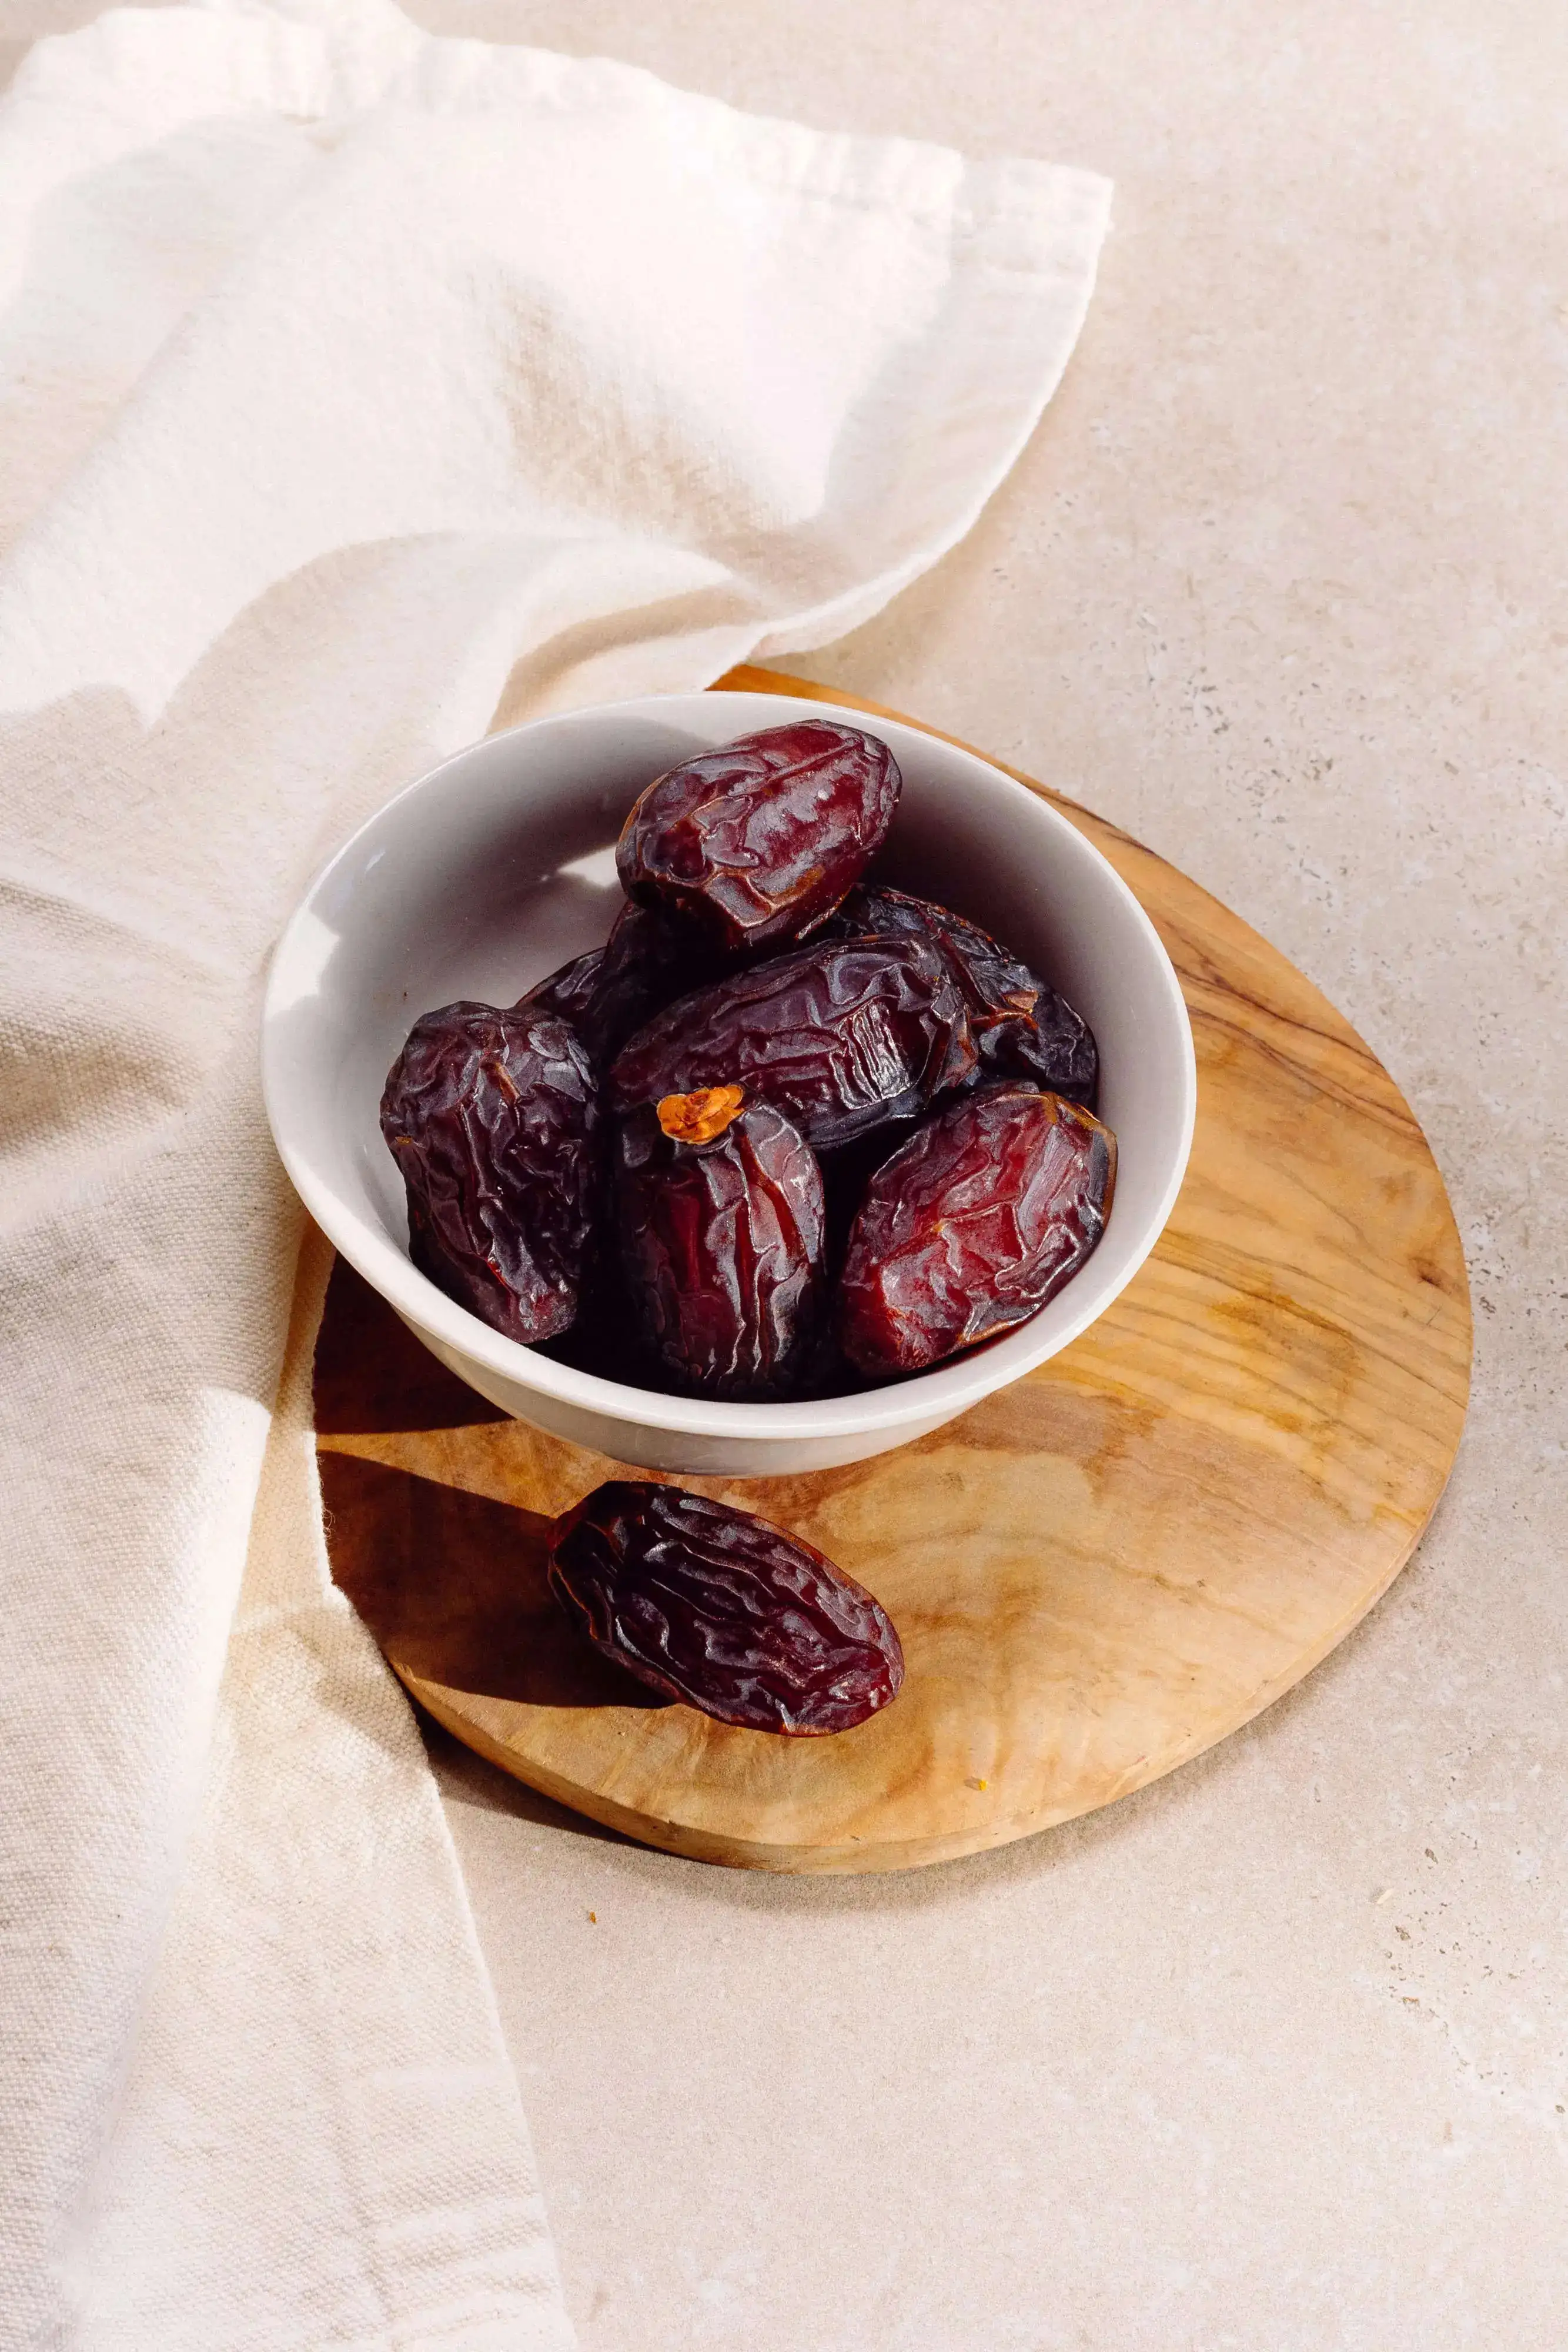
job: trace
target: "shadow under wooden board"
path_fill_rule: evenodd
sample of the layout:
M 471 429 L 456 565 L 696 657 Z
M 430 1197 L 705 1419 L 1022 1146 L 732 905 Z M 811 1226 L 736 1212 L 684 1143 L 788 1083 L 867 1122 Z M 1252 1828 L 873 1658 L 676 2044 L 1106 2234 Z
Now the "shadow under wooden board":
M 461 1740 L 549 1796 L 646 1843 L 702 1860 L 780 1871 L 837 1873 L 915 1867 L 1006 1843 L 1103 1805 L 1168 1771 L 1239 1727 L 1317 1664 L 1378 1599 L 1406 1559 L 1438 1499 L 1458 1447 L 1467 1401 L 1471 1336 L 1464 1260 L 1444 1186 L 1415 1118 L 1379 1062 L 1301 973 L 1212 898 L 1156 856 L 1073 803 L 1056 801 L 1133 887 L 1160 930 L 1186 990 L 1197 1042 L 1200 1100 L 1189 1175 L 1156 1252 L 1116 1304 L 1065 1352 L 930 1437 L 862 1464 L 789 1479 L 683 1482 L 758 1510 L 816 1545 L 879 1595 L 902 1632 L 909 1676 L 897 1702 L 852 1733 L 801 1741 L 736 1730 L 642 1692 L 579 1646 L 549 1602 L 544 1580 L 547 1522 L 619 1466 L 497 1414 L 438 1365 L 341 1262 L 333 1279 L 317 1358 L 319 1444 L 333 1569 L 411 1693 Z M 874 707 L 808 683 L 743 669 L 720 683 Z

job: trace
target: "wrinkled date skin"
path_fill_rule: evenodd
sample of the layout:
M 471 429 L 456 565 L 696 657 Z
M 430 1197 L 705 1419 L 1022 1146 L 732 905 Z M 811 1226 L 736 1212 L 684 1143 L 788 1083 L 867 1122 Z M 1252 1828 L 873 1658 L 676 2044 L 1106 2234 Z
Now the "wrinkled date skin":
M 1083 1265 L 1102 1237 L 1114 1187 L 1115 1141 L 1112 1132 L 1081 1106 L 1017 1085 L 986 1089 L 957 1100 L 895 1152 L 873 1174 L 851 1234 L 839 1292 L 838 1337 L 846 1356 L 863 1371 L 884 1376 L 922 1370 L 1030 1317 Z
M 827 927 L 830 936 L 922 936 L 933 940 L 964 996 L 983 1079 L 1022 1078 L 1092 1108 L 1097 1087 L 1098 1055 L 1093 1034 L 1081 1016 L 1030 968 L 974 923 L 935 903 L 891 887 L 857 887 L 836 912 Z
M 819 1553 L 763 1519 L 677 1488 L 639 1481 L 603 1484 L 556 1524 L 549 1581 L 566 1615 L 596 1648 L 651 1687 L 734 1727 L 796 1736 L 830 1734 L 853 1727 L 893 1700 L 905 1670 L 897 1633 L 876 1600 Z
M 389 1075 L 381 1107 L 381 1129 L 406 1183 L 413 1262 L 451 1297 L 509 1338 L 527 1343 L 565 1331 L 576 1314 L 598 1193 L 597 1092 L 591 1063 L 573 1027 L 552 1015 L 460 1002 L 421 1017 Z
M 675 998 L 694 991 L 719 975 L 724 961 L 689 931 L 682 929 L 655 910 L 627 902 L 621 909 L 603 949 L 586 954 L 559 968 L 518 1001 L 517 1010 L 543 1010 L 572 1022 L 597 1067 L 604 1068 L 628 1037 Z
M 682 1141 L 645 1106 L 621 1129 L 616 1151 L 616 1193 L 622 1269 L 647 1343 L 665 1377 L 700 1391 L 735 1399 L 775 1397 L 792 1388 L 820 1328 L 824 1289 L 825 1221 L 822 1178 L 815 1157 L 796 1129 L 778 1111 L 762 1102 L 741 1107 L 741 1088 L 721 1089 L 727 1100 L 697 1130 L 724 1122 L 702 1141 Z M 698 1101 L 697 1097 L 673 1097 L 673 1104 Z
M 581 1041 L 592 1054 L 591 1026 L 601 972 L 605 960 L 605 950 L 590 950 L 559 967 L 520 997 L 511 1010 L 517 1015 L 540 1014 L 566 1020 L 574 1026 Z
M 627 897 L 662 908 L 701 930 L 727 953 L 752 955 L 803 937 L 832 910 L 859 878 L 888 831 L 901 792 L 901 774 L 891 751 L 879 739 L 852 727 L 810 719 L 764 730 L 687 761 L 654 781 L 635 802 L 618 847 L 618 868 Z
M 963 1000 L 941 957 L 927 940 L 910 938 L 812 944 L 747 970 L 671 1005 L 629 1041 L 610 1070 L 610 1098 L 620 1114 L 668 1095 L 734 1083 L 783 1112 L 818 1151 L 842 1145 L 890 1121 L 915 1117 L 944 1091 L 966 1082 L 976 1065 Z

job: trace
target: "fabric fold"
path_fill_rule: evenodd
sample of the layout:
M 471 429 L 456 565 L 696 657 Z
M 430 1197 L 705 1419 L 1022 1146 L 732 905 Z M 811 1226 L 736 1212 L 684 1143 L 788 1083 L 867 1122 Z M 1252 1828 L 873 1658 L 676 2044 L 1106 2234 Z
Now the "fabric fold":
M 35 48 L 0 107 L 0 1122 L 8 1699 L 0 1734 L 9 1801 L 0 1831 L 0 2344 L 101 2352 L 275 2352 L 287 2345 L 550 2347 L 569 2340 L 522 2111 L 415 1727 L 371 1642 L 327 1581 L 308 1449 L 309 1258 L 278 1398 L 301 1219 L 272 1153 L 258 1097 L 256 1029 L 267 954 L 313 867 L 381 799 L 495 720 L 709 681 L 736 660 L 818 643 L 864 619 L 966 531 L 1036 424 L 1080 330 L 1109 199 L 1092 174 L 761 121 L 615 64 L 426 37 L 383 0 L 222 1 L 120 12 Z

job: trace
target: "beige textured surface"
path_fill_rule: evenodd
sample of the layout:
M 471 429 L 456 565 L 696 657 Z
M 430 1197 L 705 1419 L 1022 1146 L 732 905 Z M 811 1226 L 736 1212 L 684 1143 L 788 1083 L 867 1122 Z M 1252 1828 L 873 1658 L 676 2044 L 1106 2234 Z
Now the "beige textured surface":
M 1568 1971 L 1564 1966 L 1568 1264 L 1565 984 L 1562 481 L 1568 457 L 1568 17 L 1540 5 L 1057 5 L 738 0 L 727 9 L 452 5 L 447 22 L 628 57 L 752 105 L 1082 162 L 1116 176 L 1116 220 L 1082 343 L 1042 431 L 970 542 L 873 628 L 799 667 L 905 708 L 1059 783 L 1168 855 L 1271 937 L 1359 1026 L 1410 1097 L 1445 1168 L 1469 1251 L 1479 1322 L 1476 1397 L 1456 1476 L 1422 1552 L 1368 1623 L 1299 1691 L 1196 1767 L 1077 1827 L 905 1880 L 821 1885 L 720 1874 L 585 1835 L 454 1748 L 442 1750 L 448 1799 L 525 2086 L 571 2305 L 590 2352 L 1556 2352 L 1568 2338 Z
M 1410 1098 L 1444 1166 L 1469 1251 L 1479 1324 L 1475 1401 L 1456 1476 L 1421 1553 L 1367 1624 L 1298 1692 L 1198 1765 L 1078 1826 L 908 1879 L 831 1885 L 723 1874 L 594 1837 L 449 1745 L 437 1752 L 517 2064 L 584 2352 L 1557 2352 L 1568 2339 L 1568 1980 L 1564 1948 L 1568 1280 L 1563 490 L 1568 451 L 1568 16 L 1536 0 L 1433 0 L 1419 8 L 1301 0 L 745 0 L 653 8 L 626 0 L 423 0 L 441 28 L 613 53 L 753 107 L 1083 163 L 1117 178 L 1116 222 L 1082 346 L 1040 435 L 969 543 L 869 630 L 799 667 L 927 718 L 1061 785 L 1163 851 L 1275 940 L 1358 1025 Z M 41 0 L 9 0 L 0 39 L 67 20 Z

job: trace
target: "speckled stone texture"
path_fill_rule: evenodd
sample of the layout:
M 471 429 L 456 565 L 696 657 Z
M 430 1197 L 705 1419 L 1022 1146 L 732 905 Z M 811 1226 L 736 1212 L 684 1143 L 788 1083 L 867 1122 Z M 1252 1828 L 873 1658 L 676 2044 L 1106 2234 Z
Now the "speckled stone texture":
M 1427 1543 L 1375 1613 L 1310 1681 L 1218 1751 L 1113 1810 L 1010 1850 L 904 1878 L 828 1884 L 725 1874 L 607 1841 L 445 1743 L 436 1756 L 525 2092 L 574 2316 L 591 2352 L 1558 2352 L 1568 2343 L 1568 1972 L 1564 1929 L 1568 1265 L 1568 825 L 1563 777 L 1563 494 L 1568 422 L 1568 14 L 1535 0 L 1437 0 L 1396 11 L 1357 0 L 754 0 L 659 9 L 630 0 L 419 0 L 436 28 L 618 56 L 755 109 L 1090 165 L 1116 178 L 1115 222 L 1080 350 L 1032 446 L 967 543 L 868 629 L 792 667 L 912 711 L 1059 785 L 1158 847 L 1270 935 L 1358 1024 L 1412 1099 L 1451 1183 L 1479 1305 L 1476 1399 L 1457 1473 Z M 16 41 L 90 12 L 9 0 L 0 31 Z

